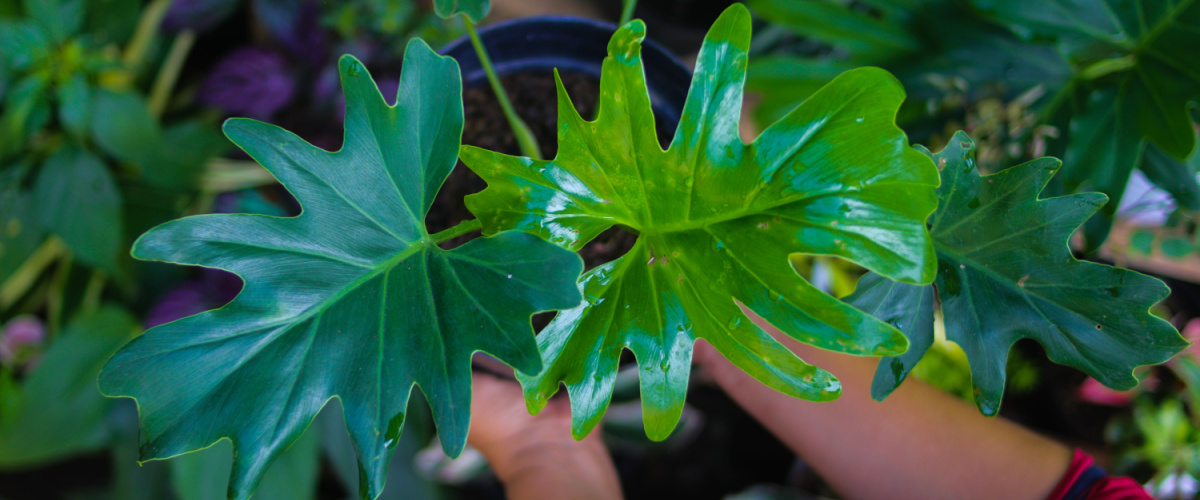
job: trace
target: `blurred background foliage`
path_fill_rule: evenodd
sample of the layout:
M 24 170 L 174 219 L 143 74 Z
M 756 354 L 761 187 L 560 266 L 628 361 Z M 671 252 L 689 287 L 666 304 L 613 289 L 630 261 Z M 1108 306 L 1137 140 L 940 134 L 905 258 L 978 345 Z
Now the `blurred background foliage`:
M 137 413 L 132 401 L 103 399 L 95 387 L 96 374 L 115 349 L 144 329 L 222 305 L 241 290 L 238 278 L 221 272 L 133 261 L 127 254 L 134 239 L 150 227 L 185 214 L 237 212 L 292 216 L 300 209 L 271 176 L 231 146 L 218 129 L 223 118 L 242 115 L 278 124 L 329 150 L 340 147 L 343 106 L 336 73 L 337 55 L 353 53 L 376 74 L 385 97 L 395 93 L 404 43 L 417 35 L 437 48 L 464 35 L 462 24 L 434 17 L 429 1 L 411 0 L 0 0 L 0 382 L 0 499 L 223 499 L 232 459 L 228 443 L 166 461 L 137 464 Z M 1190 340 L 1200 339 L 1200 207 L 1200 156 L 1195 153 L 1200 87 L 1200 2 L 1156 0 L 749 0 L 757 21 L 749 72 L 752 114 L 758 125 L 770 124 L 845 69 L 880 66 L 895 74 L 910 94 L 899 120 L 912 141 L 937 150 L 959 128 L 976 138 L 980 168 L 988 172 L 1047 154 L 1065 161 L 1046 196 L 1095 189 L 1114 200 L 1078 235 L 1078 255 L 1157 274 L 1170 282 L 1174 294 L 1154 312 L 1176 324 Z M 1006 416 L 1096 455 L 1116 472 L 1135 476 L 1162 498 L 1195 498 L 1200 474 L 1200 363 L 1194 350 L 1144 372 L 1139 388 L 1118 394 L 1074 371 L 1048 363 L 1037 345 L 1020 343 L 1011 356 Z M 650 443 L 642 431 L 635 373 L 622 373 L 604 426 L 629 498 L 674 495 L 747 499 L 833 497 L 817 476 L 698 375 L 681 425 L 666 442 Z M 502 492 L 477 453 L 452 461 L 441 455 L 422 399 L 415 397 L 383 498 L 501 498 Z M 332 405 L 271 470 L 255 498 L 355 498 L 358 473 L 337 405 Z M 635 15 L 648 21 L 649 32 L 687 61 L 727 0 L 642 0 Z M 962 351 L 942 335 L 913 374 L 969 401 L 970 377 Z M 490 21 L 534 13 L 576 14 L 616 20 L 619 1 L 496 1 Z M 862 270 L 836 258 L 796 255 L 792 265 L 815 284 L 839 297 L 850 294 Z

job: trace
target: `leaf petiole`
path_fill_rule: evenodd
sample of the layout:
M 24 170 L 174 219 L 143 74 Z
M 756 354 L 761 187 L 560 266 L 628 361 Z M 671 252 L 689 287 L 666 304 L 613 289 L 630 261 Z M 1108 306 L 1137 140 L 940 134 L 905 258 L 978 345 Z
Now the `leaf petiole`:
M 465 234 L 467 234 L 481 229 L 481 222 L 477 219 L 472 219 L 461 222 L 454 226 L 428 236 L 435 244 L 439 244 Z
M 486 73 L 489 82 L 508 121 L 516 139 L 522 155 L 538 160 L 543 160 L 540 148 L 530 128 L 516 113 L 507 95 L 492 66 L 490 59 L 475 30 L 474 23 L 464 15 L 464 22 L 477 56 Z
M 1080 73 L 1080 77 L 1086 80 L 1094 80 L 1115 73 L 1127 70 L 1136 65 L 1136 59 L 1134 55 L 1127 55 L 1121 57 L 1104 59 L 1096 62 L 1083 69 Z

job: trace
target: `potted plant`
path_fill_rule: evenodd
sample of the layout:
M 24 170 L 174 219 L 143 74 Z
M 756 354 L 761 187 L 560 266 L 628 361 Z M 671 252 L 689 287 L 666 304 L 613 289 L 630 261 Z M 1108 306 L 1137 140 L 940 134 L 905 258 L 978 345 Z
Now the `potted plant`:
M 752 312 L 801 342 L 844 353 L 883 357 L 876 396 L 886 396 L 928 344 L 937 297 L 951 337 L 966 348 L 983 413 L 995 414 L 1004 382 L 1003 361 L 1016 338 L 1033 337 L 1058 362 L 1073 365 L 1115 388 L 1132 387 L 1134 366 L 1162 362 L 1187 345 L 1174 328 L 1147 311 L 1167 294 L 1165 285 L 1139 273 L 1075 260 L 1067 246 L 1068 235 L 1107 201 L 1098 193 L 1039 200 L 1039 192 L 1060 165 L 1055 159 L 1040 159 L 981 177 L 974 165 L 972 140 L 961 134 L 938 154 L 912 147 L 895 121 L 905 93 L 898 81 L 883 69 L 861 68 L 842 73 L 747 144 L 737 134 L 752 26 L 748 9 L 736 4 L 723 13 L 705 38 L 678 125 L 666 149 L 658 141 L 641 53 L 646 27 L 640 20 L 622 24 L 608 43 L 595 119 L 581 116 L 558 80 L 557 155 L 542 161 L 528 139 L 522 157 L 459 144 L 463 128 L 462 83 L 459 65 L 416 39 L 408 44 L 395 105 L 388 105 L 362 63 L 345 55 L 338 65 L 347 105 L 345 143 L 336 153 L 316 148 L 281 128 L 243 118 L 225 122 L 226 135 L 279 179 L 304 208 L 300 216 L 200 215 L 169 222 L 144 234 L 133 247 L 136 258 L 224 269 L 243 277 L 243 291 L 229 305 L 151 329 L 111 358 L 99 379 L 104 394 L 137 400 L 142 428 L 141 459 L 168 458 L 229 439 L 236 450 L 229 496 L 249 498 L 268 465 L 299 436 L 331 398 L 338 397 L 359 459 L 362 497 L 378 496 L 414 384 L 429 400 L 445 452 L 455 457 L 465 445 L 469 413 L 471 356 L 484 351 L 516 370 L 531 411 L 539 411 L 563 382 L 570 393 L 574 435 L 590 433 L 605 411 L 624 349 L 637 358 L 646 433 L 653 440 L 669 436 L 683 409 L 694 341 L 704 339 L 742 370 L 780 392 L 820 402 L 839 396 L 837 377 L 796 357 L 749 319 Z M 797 253 L 838 256 L 873 271 L 848 303 L 822 293 L 794 271 L 788 258 Z M 476 218 L 433 233 L 423 224 L 434 198 L 459 158 L 489 185 L 465 201 Z M 630 251 L 585 273 L 576 251 L 614 225 L 638 234 Z M 446 16 L 463 9 L 476 21 L 486 13 L 486 2 L 446 2 Z M 529 320 L 534 312 L 560 311 L 535 339 Z M 476 230 L 484 235 L 447 250 L 440 245 Z

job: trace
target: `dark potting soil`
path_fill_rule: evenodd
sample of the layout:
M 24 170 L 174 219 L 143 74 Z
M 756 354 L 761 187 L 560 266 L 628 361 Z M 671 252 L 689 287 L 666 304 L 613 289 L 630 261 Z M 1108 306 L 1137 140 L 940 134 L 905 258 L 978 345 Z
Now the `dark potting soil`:
M 551 70 L 540 73 L 524 73 L 505 76 L 500 78 L 516 111 L 532 130 L 545 158 L 553 158 L 557 150 L 557 104 L 555 79 Z M 521 155 L 515 138 L 490 86 L 482 85 L 463 90 L 465 121 L 462 143 L 512 155 Z M 486 183 L 460 161 L 439 192 L 426 219 L 427 230 L 432 234 L 474 217 L 465 206 L 464 196 L 484 190 Z M 635 235 L 619 228 L 613 228 L 599 236 L 579 251 L 588 269 L 612 260 L 626 252 L 635 243 Z M 599 93 L 599 81 L 589 75 L 578 73 L 560 73 L 565 88 L 580 115 L 589 119 L 595 115 Z M 658 134 L 661 142 L 669 141 L 674 129 L 659 125 Z M 456 246 L 474 237 L 470 235 L 449 241 L 449 246 Z

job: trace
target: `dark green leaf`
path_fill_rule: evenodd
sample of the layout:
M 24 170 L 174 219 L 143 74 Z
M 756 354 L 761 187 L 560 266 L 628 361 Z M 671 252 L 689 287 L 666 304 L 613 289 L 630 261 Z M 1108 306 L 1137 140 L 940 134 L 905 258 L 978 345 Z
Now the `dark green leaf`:
M 224 128 L 230 139 L 275 175 L 305 209 L 294 219 L 257 215 L 204 215 L 173 221 L 148 232 L 134 244 L 134 257 L 229 270 L 244 278 L 244 289 L 229 305 L 155 328 L 129 344 L 111 360 L 100 379 L 106 395 L 135 397 L 142 412 L 142 459 L 164 458 L 208 446 L 222 438 L 231 439 L 235 453 L 230 491 L 233 498 L 249 497 L 269 463 L 295 441 L 329 399 L 339 397 L 358 454 L 363 497 L 379 496 L 414 383 L 431 403 L 445 452 L 456 457 L 465 445 L 470 405 L 470 357 L 481 350 L 528 374 L 542 369 L 529 319 L 534 312 L 574 306 L 580 299 L 572 283 L 582 267 L 578 256 L 523 233 L 504 233 L 443 251 L 426 232 L 421 220 L 455 163 L 463 121 L 459 68 L 451 58 L 439 56 L 420 40 L 411 41 L 406 52 L 397 106 L 388 106 L 363 64 L 347 55 L 339 64 L 347 105 L 345 142 L 340 152 L 328 153 L 277 127 L 246 119 L 229 120 Z
M 0 276 L 9 277 L 41 243 L 43 234 L 37 215 L 37 207 L 32 196 L 28 193 L 20 190 L 18 186 L 0 186 Z
M 91 120 L 91 134 L 98 145 L 106 152 L 119 160 L 137 165 L 147 172 L 159 168 L 162 149 L 163 135 L 158 123 L 151 113 L 145 100 L 138 94 L 131 92 L 116 92 L 99 88 L 94 94 L 93 113 L 95 119 Z
M 1179 205 L 1193 211 L 1200 211 L 1200 187 L 1197 183 L 1196 173 L 1187 165 L 1171 157 L 1154 144 L 1148 144 L 1143 153 L 1139 167 L 1149 180 L 1157 186 L 1168 192 Z
M 491 9 L 490 0 L 433 0 L 434 8 L 437 15 L 444 19 L 449 19 L 460 13 L 466 17 L 473 23 L 477 24 L 487 16 Z
M 1061 174 L 1069 192 L 1094 190 L 1104 194 L 1111 200 L 1121 200 L 1127 185 L 1129 177 L 1137 164 L 1144 146 L 1133 125 L 1128 102 L 1118 97 L 1118 89 L 1108 88 L 1093 92 L 1090 96 L 1083 112 L 1075 115 L 1070 121 L 1069 140 L 1063 161 L 1065 165 Z M 1111 228 L 1119 204 L 1115 201 L 1105 205 L 1087 222 L 1084 231 L 1088 252 L 1095 251 L 1105 241 Z
M 0 415 L 0 468 L 26 467 L 64 458 L 74 454 L 99 448 L 108 440 L 107 415 L 112 403 L 100 394 L 96 386 L 96 377 L 107 359 L 138 330 L 138 322 L 124 310 L 107 307 L 93 313 L 78 317 L 70 322 L 23 385 L 19 410 L 14 414 Z
M 586 302 L 561 314 L 537 336 L 547 370 L 535 377 L 521 377 L 530 409 L 539 410 L 564 381 L 572 398 L 574 435 L 586 435 L 599 421 L 608 404 L 622 350 L 631 349 L 640 365 L 643 408 L 649 437 L 666 438 L 681 417 L 694 341 L 702 337 L 744 371 L 779 391 L 813 400 L 832 400 L 840 391 L 840 384 L 826 372 L 802 361 L 745 317 L 739 302 L 798 340 L 842 352 L 879 355 L 901 353 L 907 344 L 896 329 L 819 291 L 792 270 L 789 253 L 833 254 L 905 282 L 929 283 L 933 277 L 933 253 L 924 222 L 935 205 L 936 172 L 928 160 L 912 150 L 893 120 L 904 95 L 899 83 L 883 70 L 867 68 L 846 72 L 747 145 L 739 139 L 738 126 L 751 27 L 749 12 L 737 3 L 722 14 L 705 38 L 679 127 L 669 149 L 663 152 L 657 139 L 640 54 L 646 27 L 636 20 L 614 34 L 603 64 L 599 110 L 595 122 L 580 117 L 559 83 L 559 151 L 553 161 L 533 161 L 465 146 L 459 156 L 489 184 L 485 191 L 467 198 L 468 207 L 483 221 L 485 234 L 507 229 L 525 230 L 568 248 L 578 248 L 614 224 L 629 227 L 641 234 L 633 248 L 620 258 L 589 271 L 579 280 Z
M 144 171 L 146 181 L 153 186 L 175 189 L 186 189 L 194 187 L 208 160 L 224 153 L 231 148 L 231 144 L 215 127 L 196 121 L 188 121 L 168 127 L 163 134 L 160 158 L 157 163 Z
M 91 90 L 82 74 L 77 73 L 72 75 L 64 82 L 58 86 L 57 90 L 59 105 L 59 120 L 64 129 L 79 139 L 86 137 L 89 129 L 89 122 L 91 118 Z
M 281 454 L 271 468 L 267 470 L 259 487 L 254 494 L 254 500 L 310 500 L 316 497 L 317 481 L 319 477 L 319 429 L 313 426 L 301 435 L 294 444 Z M 232 450 L 227 441 L 222 441 L 209 448 L 180 456 L 170 461 L 172 483 L 179 500 L 225 500 L 233 461 Z
M 1038 194 L 1057 170 L 1060 162 L 1052 158 L 1037 159 L 981 178 L 974 165 L 974 142 L 960 131 L 942 152 L 930 155 L 942 168 L 939 206 L 932 219 L 932 233 L 938 258 L 937 290 L 945 318 L 947 339 L 961 345 L 970 362 L 976 402 L 983 414 L 993 415 L 998 411 L 1005 384 L 1006 364 L 1011 345 L 1023 337 L 1039 341 L 1052 361 L 1081 369 L 1109 387 L 1125 390 L 1138 384 L 1132 370 L 1137 366 L 1162 362 L 1188 345 L 1170 324 L 1150 314 L 1149 308 L 1166 297 L 1170 290 L 1160 281 L 1136 272 L 1074 259 L 1066 243 L 1071 233 L 1106 201 L 1104 194 L 1088 193 L 1038 200 Z M 927 332 L 905 329 L 915 345 Z M 884 358 L 879 369 L 891 370 L 891 361 Z M 886 394 L 895 388 L 880 387 Z
M 906 15 L 892 16 L 893 12 L 883 11 L 870 12 L 850 3 L 819 0 L 749 0 L 748 4 L 758 15 L 787 27 L 804 36 L 825 42 L 849 52 L 851 60 L 862 62 L 886 60 L 921 50 L 923 46 L 920 39 L 908 29 Z
M 34 191 L 34 197 L 42 227 L 60 236 L 73 253 L 85 264 L 115 271 L 118 254 L 122 245 L 121 197 L 113 180 L 104 163 L 88 152 L 66 147 L 47 159 L 38 176 Z
M 909 349 L 903 355 L 881 358 L 872 386 L 872 396 L 877 400 L 883 400 L 902 382 L 922 358 L 935 340 L 934 324 L 935 292 L 933 286 L 899 283 L 870 272 L 860 280 L 854 293 L 843 300 L 903 331 L 909 339 Z
M 143 4 L 138 0 L 86 0 L 88 4 L 87 15 L 84 29 L 92 41 L 99 46 L 124 43 L 134 34 Z
M 61 42 L 78 32 L 84 19 L 86 4 L 84 0 L 23 0 L 24 10 L 27 15 L 39 23 L 47 32 L 54 42 Z

